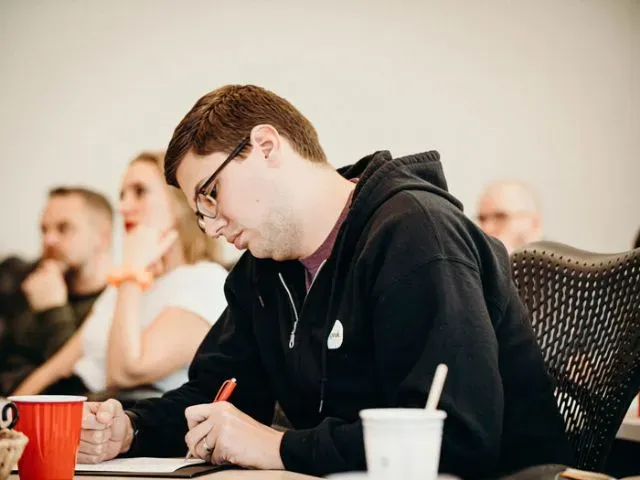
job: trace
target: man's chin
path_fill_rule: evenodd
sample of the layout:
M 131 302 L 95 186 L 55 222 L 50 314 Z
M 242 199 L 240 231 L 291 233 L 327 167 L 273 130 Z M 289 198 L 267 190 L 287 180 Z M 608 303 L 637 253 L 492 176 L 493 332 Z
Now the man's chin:
M 255 241 L 253 245 L 247 245 L 245 249 L 239 251 L 247 251 L 254 257 L 258 259 L 267 259 L 267 258 L 271 259 L 272 257 L 268 250 L 255 245 Z
M 246 245 L 246 249 L 241 251 L 249 251 L 252 256 L 258 259 L 270 259 L 276 261 L 284 261 L 296 259 L 289 254 L 281 249 L 272 249 L 264 245 L 260 245 L 255 239 Z
M 243 250 L 239 250 L 240 252 L 247 251 L 254 257 L 260 259 L 268 258 L 267 257 L 266 252 L 262 251 L 259 249 L 252 248 L 248 246 L 247 247 L 247 248 Z

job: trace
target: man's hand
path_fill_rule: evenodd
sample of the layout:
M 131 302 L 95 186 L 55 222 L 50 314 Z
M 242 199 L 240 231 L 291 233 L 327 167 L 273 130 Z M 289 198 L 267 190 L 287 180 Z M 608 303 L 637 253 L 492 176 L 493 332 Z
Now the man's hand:
M 55 260 L 45 260 L 42 264 L 25 279 L 21 286 L 33 312 L 41 312 L 53 308 L 62 306 L 67 303 L 67 288 L 61 267 Z
M 284 434 L 258 422 L 242 412 L 228 402 L 216 402 L 188 407 L 185 412 L 189 430 L 185 438 L 189 450 L 195 457 L 210 461 L 214 464 L 222 464 L 229 463 L 244 467 L 260 469 L 284 469 L 279 451 L 282 438 Z
M 110 399 L 104 402 L 87 402 L 84 406 L 81 436 L 77 462 L 89 464 L 98 463 L 115 458 L 116 456 L 129 450 L 133 437 L 133 429 L 129 417 L 124 413 L 121 403 L 114 399 Z

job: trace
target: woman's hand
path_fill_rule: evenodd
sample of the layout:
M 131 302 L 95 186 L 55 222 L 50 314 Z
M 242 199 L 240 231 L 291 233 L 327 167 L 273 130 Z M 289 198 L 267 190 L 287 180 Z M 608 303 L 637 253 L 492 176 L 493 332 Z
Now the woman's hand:
M 164 233 L 155 228 L 140 224 L 126 235 L 124 242 L 123 264 L 124 268 L 132 271 L 139 271 L 146 270 L 154 264 L 158 263 L 161 258 L 176 241 L 178 237 L 177 231 L 173 229 Z

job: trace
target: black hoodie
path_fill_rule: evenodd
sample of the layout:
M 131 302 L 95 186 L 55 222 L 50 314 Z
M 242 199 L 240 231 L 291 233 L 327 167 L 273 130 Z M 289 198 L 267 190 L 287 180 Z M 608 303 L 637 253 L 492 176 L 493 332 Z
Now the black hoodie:
M 506 250 L 463 215 L 461 203 L 448 193 L 437 151 L 393 159 L 388 152 L 378 152 L 339 172 L 347 178 L 359 178 L 349 213 L 340 230 L 333 250 L 307 295 L 302 264 L 297 261 L 258 260 L 246 252 L 230 274 L 225 286 L 228 308 L 204 340 L 190 368 L 189 382 L 163 397 L 138 403 L 133 410 L 139 432 L 132 454 L 171 456 L 184 454 L 185 407 L 211 401 L 223 380 L 234 376 L 239 382 L 231 400 L 237 407 L 263 423 L 270 424 L 276 399 L 295 429 L 286 432 L 279 451 L 286 469 L 317 475 L 366 468 L 359 410 L 374 407 L 423 407 L 437 363 L 446 363 L 450 369 L 439 407 L 446 411 L 440 470 L 466 478 L 499 474 L 536 464 L 570 462 L 570 452 L 550 382 L 524 308 L 513 285 Z

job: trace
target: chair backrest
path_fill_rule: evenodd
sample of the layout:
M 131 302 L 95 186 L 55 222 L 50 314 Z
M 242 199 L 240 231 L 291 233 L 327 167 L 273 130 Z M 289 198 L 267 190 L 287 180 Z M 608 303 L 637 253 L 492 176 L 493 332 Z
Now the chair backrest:
M 618 254 L 597 254 L 579 250 L 554 242 L 537 242 L 514 252 L 511 257 L 513 279 L 521 297 L 530 312 L 532 325 L 542 350 L 547 369 L 555 384 L 559 408 L 565 422 L 565 428 L 576 457 L 577 467 L 601 471 L 629 405 L 640 388 L 640 249 Z

